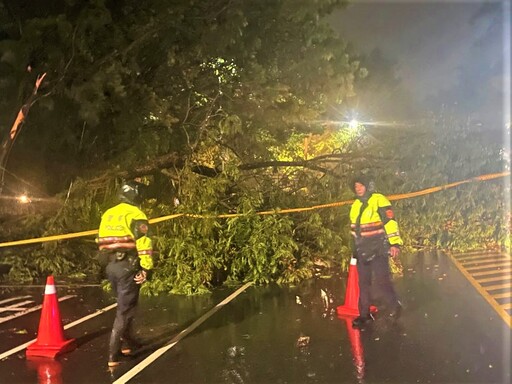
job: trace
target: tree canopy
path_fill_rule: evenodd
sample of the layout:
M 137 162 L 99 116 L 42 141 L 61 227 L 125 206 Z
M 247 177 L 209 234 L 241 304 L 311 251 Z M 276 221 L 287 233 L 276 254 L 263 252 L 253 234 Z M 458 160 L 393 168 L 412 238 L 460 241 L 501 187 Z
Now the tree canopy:
M 316 2 L 270 1 L 232 2 L 227 1 L 169 1 L 74 1 L 56 2 L 45 11 L 27 1 L 7 3 L 0 10 L 1 26 L 1 127 L 4 132 L 8 129 L 18 108 L 37 75 L 46 72 L 47 77 L 13 152 L 9 169 L 17 170 L 27 168 L 27 153 L 31 153 L 30 160 L 40 159 L 39 164 L 31 164 L 43 177 L 42 189 L 54 193 L 63 189 L 75 176 L 92 177 L 112 169 L 132 170 L 145 164 L 153 164 L 173 153 L 170 169 L 178 159 L 178 168 L 189 160 L 198 165 L 214 167 L 229 158 L 241 164 L 274 160 L 268 148 L 278 145 L 295 132 L 319 132 L 322 126 L 314 121 L 328 118 L 328 112 L 352 95 L 354 80 L 362 72 L 358 62 L 347 52 L 346 45 L 335 37 L 321 18 L 343 2 L 327 0 Z
M 472 129 L 454 122 L 424 122 L 416 127 L 348 130 L 339 118 L 359 90 L 370 99 L 373 91 L 396 85 L 390 67 L 378 54 L 363 59 L 371 70 L 368 83 L 363 83 L 369 72 L 347 43 L 333 33 L 324 17 L 345 2 L 338 0 L 300 1 L 293 0 L 211 1 L 170 0 L 149 1 L 65 0 L 41 4 L 20 0 L 0 3 L 0 133 L 6 138 L 20 107 L 28 100 L 38 76 L 46 74 L 18 132 L 16 141 L 7 155 L 6 195 L 30 188 L 60 200 L 60 209 L 48 214 L 28 214 L 21 226 L 26 237 L 85 230 L 97 227 L 102 212 L 114 203 L 116 186 L 120 178 L 139 177 L 150 183 L 150 198 L 145 208 L 150 218 L 179 212 L 205 215 L 200 220 L 189 217 L 161 223 L 154 230 L 159 253 L 156 277 L 145 289 L 152 292 L 196 293 L 218 284 L 243 281 L 296 283 L 334 264 L 346 266 L 347 260 L 340 258 L 349 254 L 346 214 L 335 209 L 289 215 L 257 215 L 258 211 L 320 204 L 352 198 L 349 180 L 354 172 L 372 169 L 384 192 L 402 192 L 424 185 L 425 180 L 440 182 L 456 176 L 447 174 L 454 159 L 462 159 L 460 177 L 499 168 L 501 159 L 494 142 L 482 149 L 486 161 L 465 154 L 458 138 Z M 11 278 L 31 278 L 47 271 L 68 274 L 77 269 L 92 272 L 93 241 L 48 243 L 31 250 L 31 259 L 21 258 L 15 249 L 6 257 L 12 265 Z M 457 244 L 458 238 L 441 238 L 436 227 L 422 233 L 408 231 L 410 243 L 419 246 Z M 454 144 L 450 154 L 422 142 Z M 237 212 L 243 216 L 218 220 L 216 214 Z M 481 234 L 495 244 L 504 233 Z M 419 152 L 438 164 L 432 167 L 418 157 Z M 2 235 L 8 239 L 15 229 L 10 228 Z M 375 74 L 380 74 L 385 80 L 375 81 Z M 407 208 L 413 213 L 421 205 Z

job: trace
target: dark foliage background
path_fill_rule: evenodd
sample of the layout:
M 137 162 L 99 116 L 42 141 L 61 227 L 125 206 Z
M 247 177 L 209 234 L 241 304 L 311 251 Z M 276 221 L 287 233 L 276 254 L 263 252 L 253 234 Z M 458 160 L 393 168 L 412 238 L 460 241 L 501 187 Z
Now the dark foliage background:
M 350 179 L 357 171 L 370 173 L 383 194 L 404 193 L 503 170 L 507 166 L 502 149 L 502 136 L 455 118 L 447 110 L 408 125 L 360 126 L 354 131 L 338 121 L 359 89 L 364 94 L 396 84 L 390 65 L 378 57 L 360 58 L 325 24 L 324 17 L 344 3 L 336 0 L 298 2 L 290 0 L 227 1 L 64 1 L 51 2 L 5 1 L 0 5 L 0 129 L 4 140 L 20 107 L 29 95 L 38 74 L 47 75 L 8 156 L 3 194 L 8 197 L 27 190 L 44 198 L 14 217 L 3 215 L 3 241 L 96 229 L 103 211 L 115 203 L 115 190 L 123 178 L 141 177 L 150 187 L 144 208 L 150 218 L 177 213 L 195 214 L 203 217 L 181 217 L 153 225 L 158 265 L 153 281 L 143 287 L 146 292 L 201 293 L 221 284 L 245 282 L 293 284 L 313 276 L 322 276 L 347 267 L 350 253 L 348 238 L 348 206 L 287 214 L 258 215 L 261 211 L 303 207 L 351 199 Z M 503 210 L 509 191 L 501 179 L 494 181 L 474 183 L 422 197 L 397 201 L 396 205 L 408 251 L 430 247 L 462 250 L 504 245 L 510 219 Z M 25 282 L 52 273 L 75 278 L 100 279 L 101 275 L 96 261 L 93 237 L 3 249 L 1 260 L 12 267 L 6 279 Z M 223 213 L 240 213 L 239 217 L 217 218 Z

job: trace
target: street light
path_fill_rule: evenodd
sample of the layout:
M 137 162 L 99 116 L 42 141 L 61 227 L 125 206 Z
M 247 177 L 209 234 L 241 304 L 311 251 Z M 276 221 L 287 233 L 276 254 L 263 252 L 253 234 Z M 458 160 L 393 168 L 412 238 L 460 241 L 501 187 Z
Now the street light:
M 358 120 L 354 119 L 352 119 L 349 123 L 349 125 L 348 123 L 350 129 L 356 129 L 358 128 L 359 124 Z
M 31 202 L 31 200 L 26 194 L 22 194 L 15 199 L 17 199 L 19 203 L 23 204 L 27 204 Z

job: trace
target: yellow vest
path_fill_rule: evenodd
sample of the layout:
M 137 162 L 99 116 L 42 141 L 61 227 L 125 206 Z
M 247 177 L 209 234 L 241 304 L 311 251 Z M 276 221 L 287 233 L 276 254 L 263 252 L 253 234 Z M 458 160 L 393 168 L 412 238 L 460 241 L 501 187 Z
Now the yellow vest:
M 97 240 L 100 250 L 124 250 L 136 249 L 140 262 L 142 268 L 149 270 L 153 268 L 153 264 L 152 253 L 153 253 L 152 240 L 145 234 L 137 239 L 131 229 L 132 220 L 144 220 L 147 222 L 147 217 L 138 207 L 125 203 L 120 203 L 106 211 L 102 216 Z M 147 234 L 147 223 L 145 228 Z
M 352 235 L 358 238 L 369 238 L 377 236 L 386 236 L 391 245 L 403 245 L 403 241 L 400 236 L 398 224 L 395 219 L 391 204 L 387 198 L 383 195 L 378 193 L 373 193 L 368 200 L 368 203 L 361 215 L 358 229 L 357 222 L 363 202 L 357 198 L 351 206 L 350 214 L 351 228 Z

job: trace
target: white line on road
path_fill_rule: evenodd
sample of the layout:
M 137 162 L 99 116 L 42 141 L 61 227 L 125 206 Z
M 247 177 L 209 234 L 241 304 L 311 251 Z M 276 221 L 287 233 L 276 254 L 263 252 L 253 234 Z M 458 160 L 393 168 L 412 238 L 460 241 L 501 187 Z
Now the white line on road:
M 0 324 L 29 313 L 33 312 L 42 308 L 42 304 L 31 308 L 24 310 L 21 312 L 8 316 L 0 318 Z M 68 295 L 58 299 L 59 302 L 64 301 L 68 299 L 76 297 L 76 295 Z
M 24 311 L 28 309 L 29 308 L 19 308 L 23 305 L 33 303 L 35 302 L 32 300 L 27 300 L 21 302 L 4 307 L 0 307 L 0 314 L 1 312 L 10 311 Z
M 24 299 L 30 298 L 33 297 L 29 295 L 27 296 L 23 296 L 15 297 L 7 299 L 0 301 L 0 304 L 4 304 L 9 302 Z
M 68 329 L 72 327 L 90 319 L 94 317 L 104 313 L 118 306 L 114 303 L 95 312 L 68 324 L 63 327 L 64 329 Z M 29 341 L 10 350 L 0 354 L 0 361 L 11 355 L 16 353 L 24 349 L 29 345 L 38 339 L 33 339 Z
M 116 307 L 117 307 L 117 303 L 114 303 L 95 312 L 77 320 L 64 326 L 64 329 L 67 329 L 86 321 L 97 316 L 110 310 Z
M 113 384 L 122 384 L 126 383 L 136 375 L 173 347 L 182 339 L 190 333 L 217 311 L 236 297 L 252 284 L 252 282 L 248 282 L 209 311 L 198 319 L 190 326 L 182 331 L 177 335 L 166 345 L 158 349 L 137 365 L 113 382 Z

